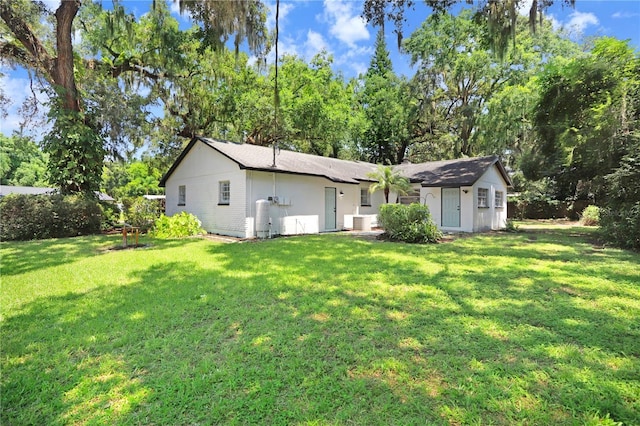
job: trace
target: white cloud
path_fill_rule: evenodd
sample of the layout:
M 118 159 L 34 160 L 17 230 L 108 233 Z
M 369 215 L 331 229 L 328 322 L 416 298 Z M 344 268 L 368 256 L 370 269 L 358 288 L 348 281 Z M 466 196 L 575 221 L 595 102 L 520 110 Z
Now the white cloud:
M 338 54 L 334 55 L 334 63 L 337 67 L 341 67 L 345 66 L 356 71 L 356 75 L 360 72 L 366 72 L 369 65 L 363 62 L 363 58 L 369 59 L 373 53 L 374 50 L 372 46 L 363 46 L 357 47 L 350 48 Z
M 289 37 L 280 37 L 278 44 L 278 52 L 280 59 L 284 55 L 293 55 L 300 56 L 298 48 L 298 44 L 293 38 Z M 272 49 L 273 56 L 275 55 L 274 49 Z M 273 57 L 270 58 L 270 62 L 273 62 Z
M 279 30 L 282 31 L 284 22 L 285 24 L 287 15 L 296 7 L 293 3 L 287 3 L 281 2 L 280 4 L 278 20 L 279 20 Z M 276 4 L 272 3 L 267 5 L 269 11 L 266 22 L 267 28 L 269 30 L 274 30 L 275 26 Z
M 328 52 L 330 52 L 329 46 L 321 34 L 311 30 L 309 30 L 307 34 L 307 38 L 304 44 L 305 48 L 305 57 L 308 61 L 310 59 L 324 49 Z
M 575 11 L 570 14 L 568 23 L 566 25 L 570 30 L 582 34 L 586 28 L 591 25 L 598 25 L 599 21 L 596 16 L 592 13 L 586 13 Z
M 612 18 L 618 19 L 622 19 L 635 18 L 640 17 L 640 13 L 626 12 L 617 12 L 612 15 Z
M 53 12 L 54 11 L 60 6 L 61 2 L 61 0 L 43 0 L 43 2 L 46 8 L 51 11 Z
M 354 3 L 341 0 L 324 0 L 324 11 L 323 18 L 330 26 L 329 32 L 332 36 L 345 43 L 351 47 L 355 46 L 355 43 L 362 40 L 368 40 L 370 36 L 365 22 L 354 9 Z
M 363 74 L 367 73 L 368 65 L 362 62 L 354 62 L 349 65 L 353 70 L 354 70 L 356 75 Z

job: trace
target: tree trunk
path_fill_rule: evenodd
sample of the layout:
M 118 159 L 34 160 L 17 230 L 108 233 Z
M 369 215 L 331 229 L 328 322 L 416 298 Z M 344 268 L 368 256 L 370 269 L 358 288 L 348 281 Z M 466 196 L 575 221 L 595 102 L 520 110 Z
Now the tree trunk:
M 13 43 L 0 43 L 0 51 L 3 55 L 36 70 L 47 80 L 51 83 L 61 100 L 61 106 L 64 110 L 76 112 L 80 111 L 80 104 L 74 73 L 74 63 L 72 39 L 72 25 L 80 7 L 82 0 L 63 0 L 55 13 L 56 23 L 56 56 L 52 56 L 40 39 L 32 30 L 25 19 L 13 8 L 17 5 L 9 0 L 0 0 L 0 16 L 23 47 Z
M 51 76 L 55 84 L 60 97 L 63 109 L 69 111 L 80 112 L 80 101 L 78 95 L 74 73 L 74 64 L 72 38 L 72 24 L 81 4 L 80 0 L 62 0 L 61 4 L 55 13 L 57 24 L 56 32 L 57 56 L 54 61 L 54 65 Z

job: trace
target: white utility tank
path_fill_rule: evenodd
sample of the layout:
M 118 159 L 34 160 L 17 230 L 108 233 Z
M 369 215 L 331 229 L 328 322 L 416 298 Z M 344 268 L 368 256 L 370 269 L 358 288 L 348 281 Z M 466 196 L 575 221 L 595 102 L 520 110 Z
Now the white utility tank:
M 269 214 L 270 206 L 270 202 L 267 200 L 261 199 L 256 201 L 256 209 L 255 224 L 256 234 L 258 238 L 268 238 L 270 235 L 270 218 Z

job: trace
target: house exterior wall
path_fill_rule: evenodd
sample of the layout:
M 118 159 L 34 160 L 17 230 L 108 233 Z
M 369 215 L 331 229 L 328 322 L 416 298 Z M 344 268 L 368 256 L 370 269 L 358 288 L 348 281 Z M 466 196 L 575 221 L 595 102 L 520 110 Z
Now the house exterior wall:
M 433 220 L 442 231 L 459 232 L 473 232 L 473 193 L 470 187 L 460 187 L 460 227 L 449 227 L 443 226 L 442 207 L 442 187 L 422 187 L 420 193 L 420 200 L 428 207 Z
M 255 236 L 252 226 L 255 221 L 256 209 L 256 201 L 261 199 L 268 200 L 270 196 L 272 200 L 269 209 L 272 235 L 285 235 L 314 233 L 347 228 L 352 226 L 352 218 L 354 214 L 375 214 L 377 210 L 379 194 L 372 194 L 372 207 L 360 207 L 360 185 L 339 183 L 320 177 L 258 171 L 247 171 L 246 198 L 246 214 L 247 227 L 246 238 Z M 325 229 L 325 191 L 327 187 L 336 189 L 336 229 Z M 276 196 L 278 202 L 273 201 Z
M 495 166 L 487 170 L 474 185 L 474 206 L 475 213 L 473 225 L 473 232 L 502 229 L 506 226 L 507 213 L 506 202 L 507 188 L 505 182 Z M 478 207 L 478 188 L 484 188 L 488 190 L 488 207 Z M 496 191 L 503 191 L 502 206 L 495 206 L 495 197 Z
M 199 143 L 193 146 L 183 159 L 180 165 L 168 178 L 165 185 L 166 193 L 166 214 L 170 216 L 177 213 L 184 211 L 194 214 L 202 223 L 203 228 L 208 232 L 241 237 L 246 237 L 246 221 L 245 217 L 246 205 L 245 191 L 246 183 L 246 172 L 240 169 L 236 163 L 219 154 L 213 149 L 203 144 Z M 230 199 L 228 205 L 218 205 L 219 197 L 219 181 L 229 181 L 230 187 Z M 179 189 L 184 184 L 186 191 L 186 197 L 184 205 L 178 205 Z
M 433 220 L 441 230 L 452 232 L 477 232 L 505 228 L 507 219 L 506 202 L 507 186 L 495 165 L 484 173 L 472 187 L 460 187 L 460 227 L 442 227 L 442 187 L 422 187 L 420 193 L 420 201 L 428 206 Z M 478 191 L 480 187 L 488 190 L 488 207 L 478 207 Z M 503 206 L 494 205 L 496 191 L 503 191 Z
M 344 198 L 345 208 L 344 221 L 343 225 L 345 229 L 353 229 L 353 220 L 354 216 L 363 217 L 369 217 L 371 221 L 371 227 L 378 227 L 378 214 L 380 205 L 385 203 L 383 191 L 377 191 L 370 194 L 370 205 L 361 205 L 361 190 L 369 191 L 371 182 L 361 182 L 358 186 L 352 185 L 348 185 L 348 190 L 345 190 L 345 194 Z M 392 193 L 389 198 L 392 199 Z

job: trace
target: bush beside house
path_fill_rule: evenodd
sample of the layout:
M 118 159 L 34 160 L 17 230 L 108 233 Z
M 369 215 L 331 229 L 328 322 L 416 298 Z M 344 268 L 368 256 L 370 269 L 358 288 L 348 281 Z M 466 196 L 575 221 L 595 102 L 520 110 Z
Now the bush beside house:
M 380 206 L 380 213 L 378 217 L 378 222 L 384 230 L 384 236 L 390 240 L 395 241 L 400 241 L 412 243 L 433 243 L 438 241 L 443 235 L 431 218 L 429 210 L 427 206 L 416 203 L 408 205 L 396 204 L 384 204 Z
M 195 216 L 186 212 L 182 212 L 169 217 L 168 217 L 163 214 L 155 221 L 154 227 L 151 233 L 153 237 L 163 239 L 180 238 L 207 234 L 202 228 L 200 220 Z

